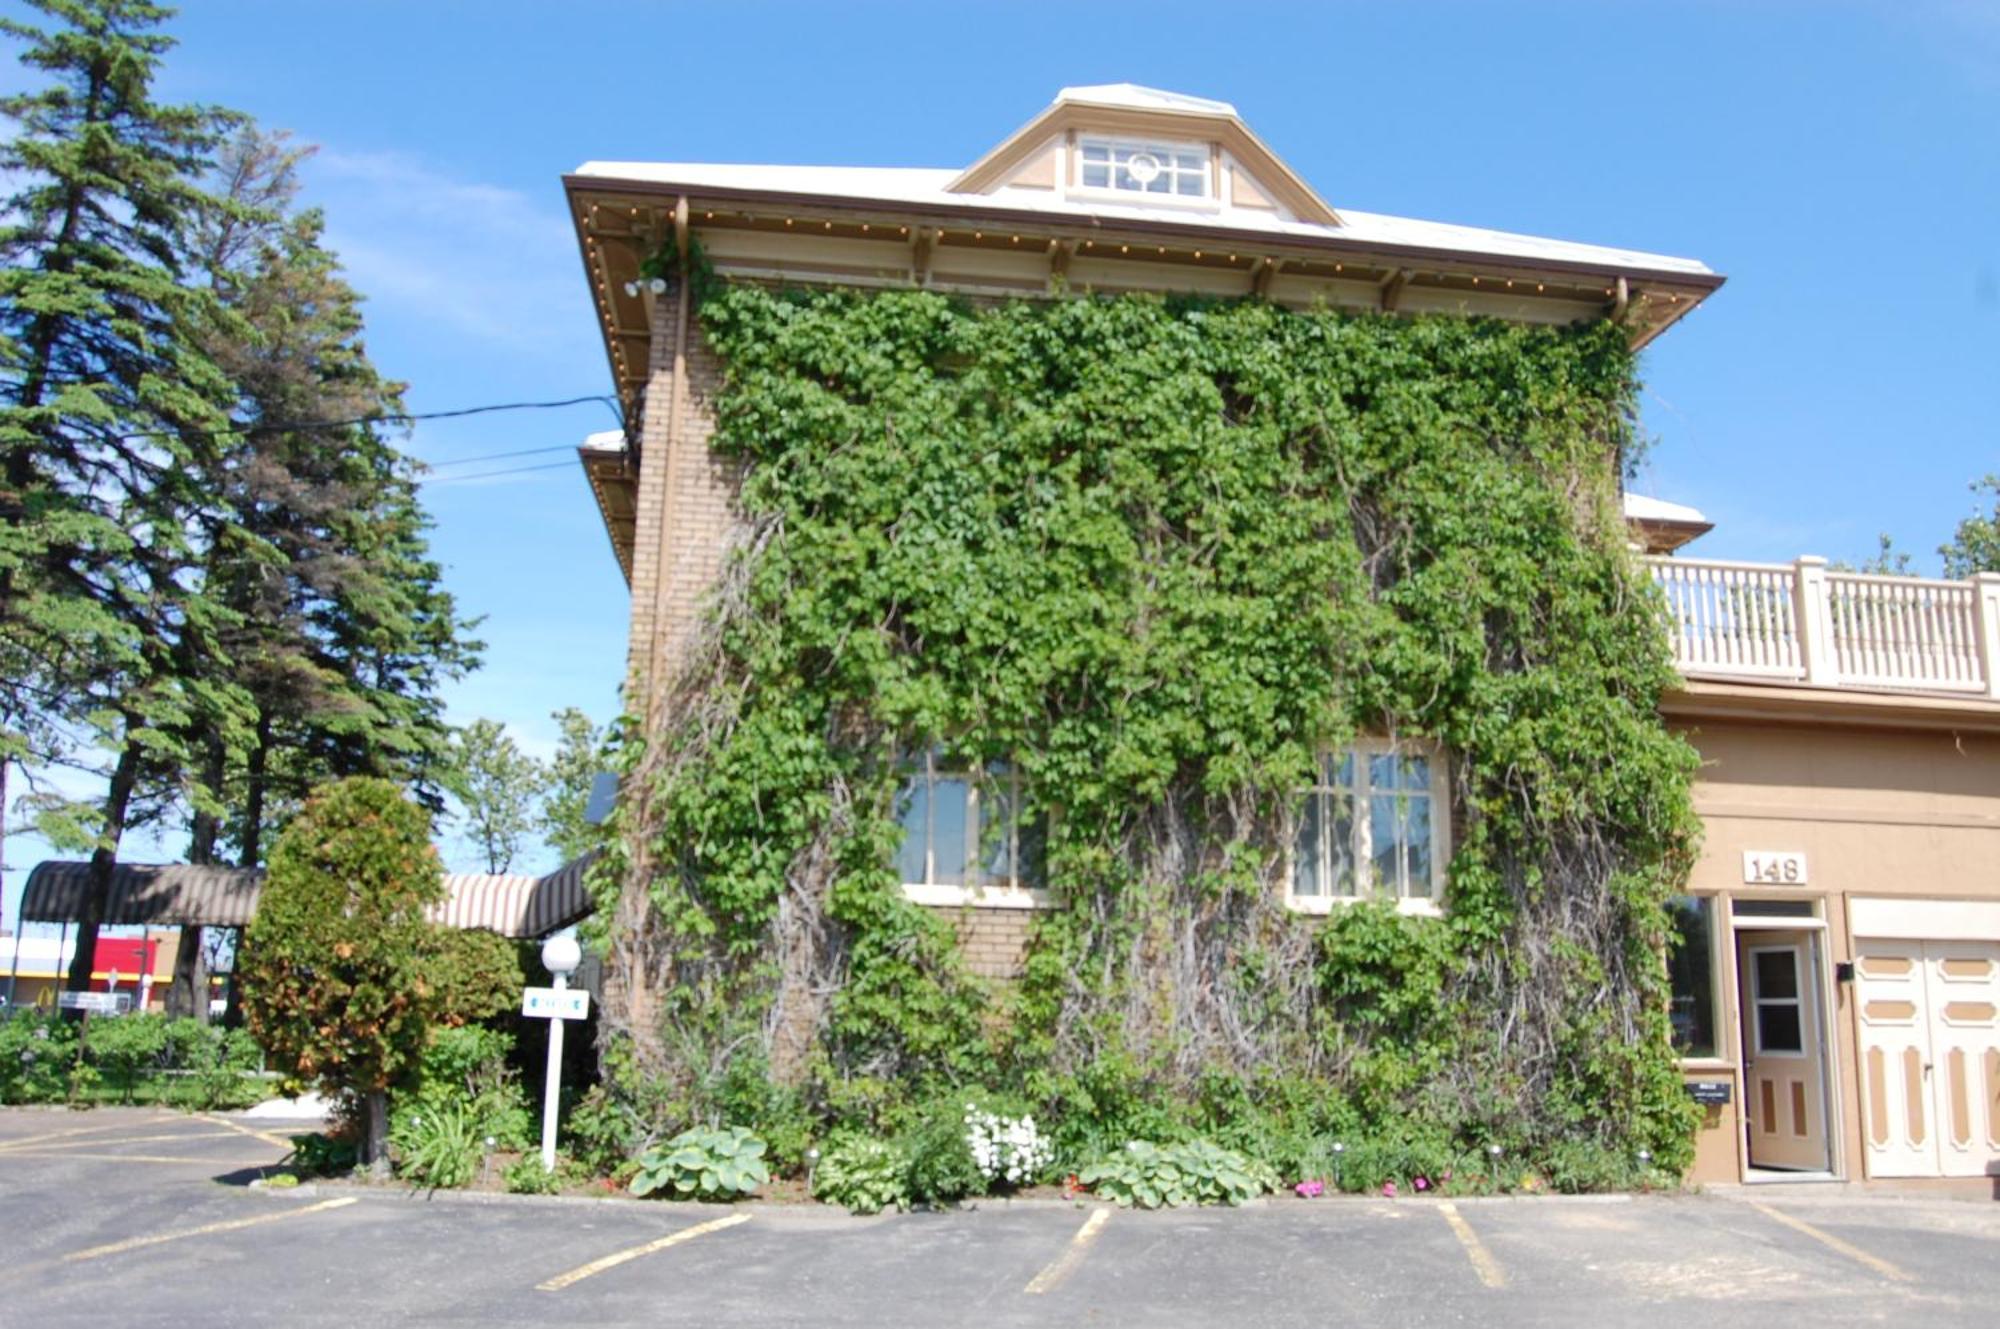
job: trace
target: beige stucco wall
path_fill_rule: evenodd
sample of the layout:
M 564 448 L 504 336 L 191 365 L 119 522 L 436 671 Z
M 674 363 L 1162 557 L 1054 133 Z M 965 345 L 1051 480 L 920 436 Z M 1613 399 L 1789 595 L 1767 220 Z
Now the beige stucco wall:
M 1702 756 L 1693 796 L 1705 833 L 1689 889 L 1719 898 L 1715 974 L 1719 998 L 1719 1059 L 1686 1063 L 1687 1078 L 1731 1081 L 1732 1104 L 1711 1114 L 1697 1140 L 1696 1182 L 1738 1181 L 1744 1160 L 1740 1106 L 1741 1027 L 1734 953 L 1725 921 L 1737 900 L 1799 897 L 1816 901 L 1827 926 L 1821 992 L 1829 1012 L 1834 1170 L 1851 1179 L 1863 1179 L 1858 1040 L 1849 984 L 1835 982 L 1834 967 L 1854 958 L 1847 903 L 1854 896 L 2000 900 L 2000 737 L 1986 733 L 1858 728 L 1826 723 L 1781 723 L 1674 717 Z M 1779 887 L 1743 883 L 1744 852 L 1804 852 L 1809 880 L 1803 886 Z

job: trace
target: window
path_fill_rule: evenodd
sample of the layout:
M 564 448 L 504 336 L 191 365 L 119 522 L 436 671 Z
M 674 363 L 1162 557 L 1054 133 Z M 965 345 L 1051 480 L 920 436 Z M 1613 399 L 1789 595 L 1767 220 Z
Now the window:
M 1372 896 L 1414 903 L 1419 911 L 1441 895 L 1444 861 L 1443 762 L 1429 746 L 1370 741 L 1321 759 L 1314 785 L 1305 791 L 1290 862 L 1290 900 L 1295 907 L 1322 911 L 1338 900 Z
M 913 760 L 898 799 L 897 814 L 905 833 L 895 860 L 907 892 L 920 902 L 939 904 L 1028 904 L 1042 885 L 1042 856 L 1045 822 L 1038 814 L 1025 818 L 1020 778 L 1006 762 L 993 762 L 975 777 L 970 768 L 954 768 L 933 751 Z
M 1804 1051 L 1802 1009 L 1798 968 L 1798 951 L 1794 947 L 1753 948 L 1749 952 L 1753 968 L 1753 990 L 1755 1006 L 1756 1050 L 1758 1054 L 1802 1055 Z
M 1209 148 L 1204 144 L 1177 144 L 1087 137 L 1080 142 L 1079 183 L 1085 188 L 1133 192 L 1151 195 L 1204 200 L 1211 197 Z
M 1676 896 L 1667 904 L 1671 937 L 1667 956 L 1670 984 L 1670 1022 L 1674 1049 L 1682 1058 L 1713 1058 L 1718 1056 L 1713 949 L 1715 901 L 1712 897 Z

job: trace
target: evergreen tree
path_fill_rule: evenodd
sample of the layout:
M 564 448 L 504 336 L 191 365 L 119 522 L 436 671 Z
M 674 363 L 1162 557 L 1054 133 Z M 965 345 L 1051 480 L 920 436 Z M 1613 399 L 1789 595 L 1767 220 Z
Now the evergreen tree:
M 205 282 L 189 281 L 188 242 L 197 221 L 220 205 L 201 188 L 209 153 L 238 118 L 212 108 L 158 104 L 150 86 L 170 39 L 157 30 L 170 11 L 141 0 L 30 0 L 58 24 L 47 29 L 0 19 L 0 30 L 27 43 L 21 60 L 47 77 L 48 86 L 0 101 L 18 131 L 0 152 L 0 168 L 19 184 L 0 210 L 0 418 L 0 637 L 7 660 L 5 714 L 33 709 L 69 739 L 110 753 L 105 797 L 92 821 L 95 849 L 69 985 L 86 987 L 116 855 L 124 831 L 171 806 L 183 791 L 186 734 L 205 725 L 233 731 L 245 714 L 235 687 L 212 667 L 228 612 L 199 592 L 201 545 L 219 525 L 202 485 L 230 396 L 228 380 L 195 333 L 222 322 Z
M 363 345 L 359 295 L 342 279 L 317 210 L 291 214 L 297 162 L 306 154 L 278 137 L 246 131 L 224 150 L 217 173 L 240 208 L 221 214 L 204 244 L 219 297 L 232 314 L 211 349 L 237 385 L 239 430 L 215 481 L 234 517 L 230 540 L 214 545 L 209 592 L 235 615 L 227 649 L 254 711 L 247 744 L 236 752 L 211 737 L 205 753 L 204 787 L 222 797 L 194 812 L 189 858 L 210 862 L 226 836 L 245 866 L 260 861 L 267 823 L 324 780 L 375 774 L 431 791 L 447 737 L 437 688 L 476 665 L 478 649 L 428 554 L 415 464 L 389 442 L 379 421 L 402 411 L 401 386 L 380 376 Z M 245 211 L 279 219 L 263 228 L 242 224 Z

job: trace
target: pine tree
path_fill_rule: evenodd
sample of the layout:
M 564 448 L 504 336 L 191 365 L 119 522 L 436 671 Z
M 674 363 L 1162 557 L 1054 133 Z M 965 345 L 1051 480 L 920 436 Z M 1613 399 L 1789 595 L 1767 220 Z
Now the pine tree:
M 69 985 L 86 987 L 118 846 L 126 829 L 170 806 L 181 793 L 187 757 L 181 736 L 205 724 L 231 729 L 244 715 L 234 687 L 210 668 L 228 615 L 191 581 L 220 523 L 201 486 L 231 391 L 194 332 L 221 322 L 206 284 L 189 280 L 188 241 L 197 220 L 221 206 L 201 188 L 208 155 L 239 117 L 208 107 L 159 105 L 151 96 L 152 79 L 172 40 L 157 30 L 170 11 L 141 0 L 30 0 L 60 25 L 45 29 L 0 19 L 0 30 L 28 44 L 21 60 L 47 76 L 48 86 L 0 101 L 18 131 L 0 152 L 0 168 L 21 182 L 0 213 L 0 447 L 0 635 L 11 669 L 1 684 L 10 716 L 31 708 L 72 737 L 112 754 Z
M 233 540 L 214 548 L 209 590 L 237 619 L 226 645 L 255 715 L 241 752 L 212 741 L 205 752 L 204 789 L 214 794 L 213 806 L 195 809 L 189 858 L 209 862 L 227 837 L 246 866 L 260 861 L 267 823 L 325 780 L 372 774 L 428 789 L 435 808 L 434 770 L 448 738 L 437 688 L 476 666 L 478 649 L 428 554 L 415 464 L 392 445 L 378 421 L 402 412 L 402 385 L 382 378 L 365 352 L 359 296 L 342 278 L 317 211 L 291 213 L 301 150 L 276 137 L 245 130 L 222 153 L 217 174 L 240 208 L 221 217 L 203 243 L 220 300 L 234 316 L 210 348 L 237 384 L 239 429 L 215 481 L 234 517 Z M 268 227 L 247 226 L 238 219 L 246 209 L 278 219 Z

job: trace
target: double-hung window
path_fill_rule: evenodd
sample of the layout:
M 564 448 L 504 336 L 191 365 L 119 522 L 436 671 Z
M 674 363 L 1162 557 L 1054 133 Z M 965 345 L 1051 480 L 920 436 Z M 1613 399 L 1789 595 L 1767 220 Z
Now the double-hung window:
M 1007 762 L 989 762 L 983 769 L 950 763 L 933 750 L 911 760 L 897 802 L 897 815 L 904 832 L 895 861 L 907 894 L 922 904 L 1024 907 L 1044 903 L 1042 861 L 1045 820 L 1039 815 L 1026 815 L 1020 778 Z
M 1289 866 L 1288 899 L 1295 908 L 1322 913 L 1344 899 L 1377 898 L 1392 900 L 1409 912 L 1433 912 L 1442 894 L 1448 818 L 1444 760 L 1433 746 L 1407 741 L 1360 740 L 1346 750 L 1321 756 L 1313 784 L 1303 791 Z

